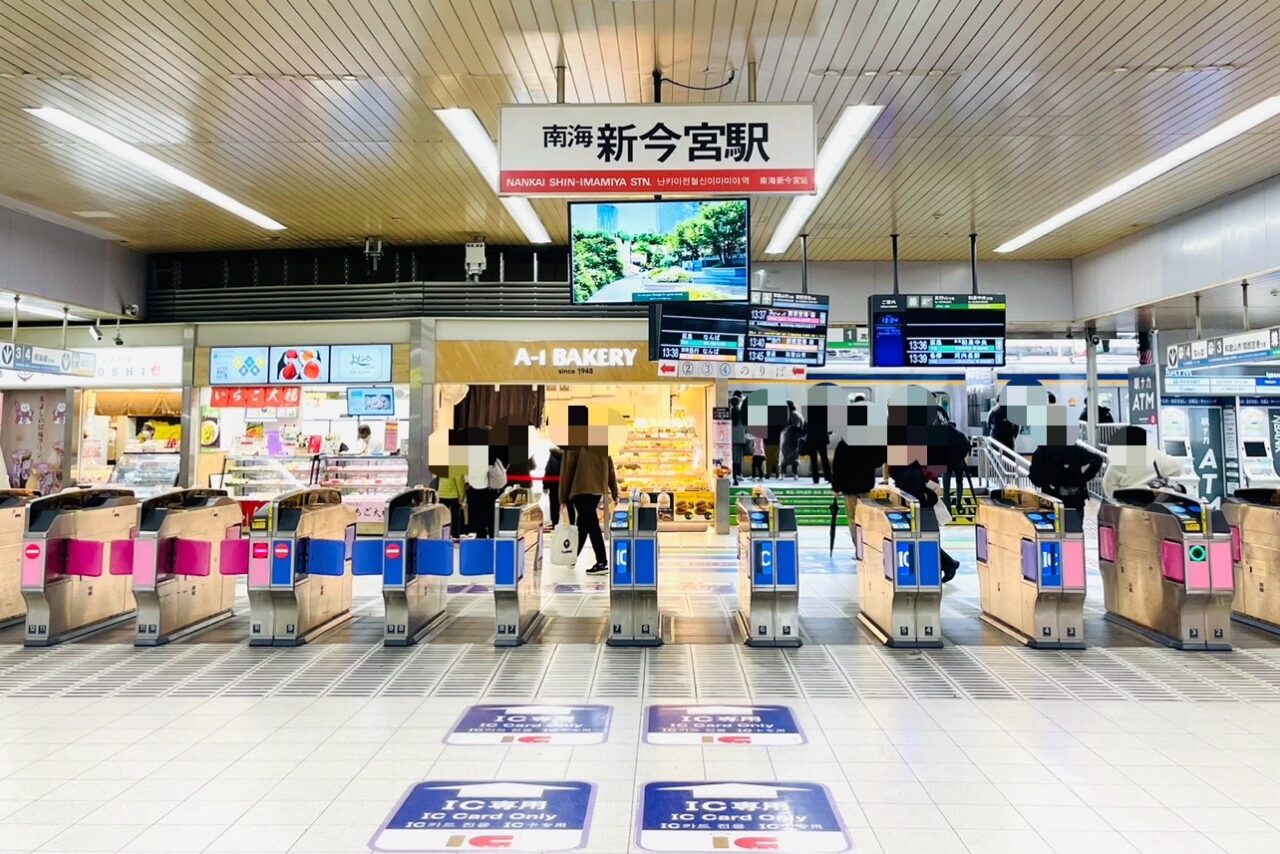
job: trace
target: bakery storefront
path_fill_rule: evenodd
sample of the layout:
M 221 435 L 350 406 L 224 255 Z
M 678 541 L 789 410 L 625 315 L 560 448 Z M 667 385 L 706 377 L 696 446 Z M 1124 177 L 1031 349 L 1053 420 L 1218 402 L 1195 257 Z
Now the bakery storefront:
M 536 328 L 561 335 L 523 340 L 477 340 L 474 321 L 439 322 L 435 354 L 435 430 L 490 427 L 503 423 L 533 426 L 531 462 L 510 461 L 511 480 L 518 481 L 527 475 L 538 490 L 555 435 L 565 426 L 569 406 L 586 405 L 595 418 L 610 418 L 609 445 L 623 494 L 637 488 L 658 506 L 664 529 L 703 529 L 713 521 L 716 466 L 725 456 L 718 451 L 712 419 L 716 392 L 714 379 L 661 377 L 658 363 L 649 360 L 644 321 L 551 321 Z

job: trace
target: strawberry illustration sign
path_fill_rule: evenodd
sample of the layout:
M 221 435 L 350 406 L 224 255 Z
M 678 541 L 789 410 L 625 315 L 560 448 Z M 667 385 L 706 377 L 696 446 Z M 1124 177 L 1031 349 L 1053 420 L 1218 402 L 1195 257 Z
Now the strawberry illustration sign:
M 662 104 L 569 105 L 565 104 L 503 106 L 500 115 L 498 192 L 505 195 L 552 196 L 614 195 L 672 193 L 725 194 L 810 194 L 816 191 L 814 114 L 812 104 L 714 103 Z

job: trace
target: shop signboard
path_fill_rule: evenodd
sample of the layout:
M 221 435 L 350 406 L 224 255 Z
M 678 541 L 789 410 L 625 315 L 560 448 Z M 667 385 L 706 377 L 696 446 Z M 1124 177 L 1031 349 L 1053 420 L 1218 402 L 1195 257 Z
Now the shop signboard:
M 332 383 L 386 383 L 391 381 L 392 344 L 366 344 L 364 345 L 331 345 L 330 350 L 330 361 L 329 378 Z
M 709 705 L 697 706 L 675 705 L 653 705 L 646 710 L 646 743 L 665 745 L 755 745 L 774 746 L 805 744 L 805 738 L 790 707 L 781 705 Z
M 6 387 L 37 388 L 156 388 L 182 386 L 182 348 L 178 346 L 151 346 L 147 347 L 119 347 L 91 348 L 75 351 L 83 363 L 85 355 L 93 358 L 93 376 L 72 374 L 19 373 L 8 370 L 0 370 L 0 384 Z
M 383 852 L 455 852 L 461 850 L 498 850 L 554 852 L 576 850 L 586 845 L 595 793 L 594 784 L 572 781 L 496 781 L 428 781 L 412 786 L 370 842 L 370 849 Z
M 1154 364 L 1128 368 L 1127 376 L 1129 409 L 1127 423 L 1131 425 L 1147 426 L 1156 425 L 1158 410 L 1157 381 L 1157 368 Z
M 210 385 L 250 385 L 267 383 L 269 374 L 268 366 L 269 354 L 269 347 L 211 347 L 209 353 Z
M 626 340 L 578 341 L 479 341 L 445 340 L 436 343 L 435 378 L 436 382 L 471 383 L 494 383 L 635 382 L 652 382 L 655 376 L 655 363 L 646 358 L 647 342 Z
M 210 390 L 210 407 L 215 409 L 228 408 L 240 408 L 262 410 L 279 410 L 299 407 L 301 401 L 301 386 L 254 386 L 250 387 L 234 386 L 218 386 Z
M 87 352 L 45 347 L 31 344 L 5 342 L 0 345 L 0 370 L 20 374 L 47 374 L 78 377 L 91 377 L 95 376 L 96 356 Z
M 1280 360 L 1280 327 L 1269 328 L 1244 332 L 1202 340 L 1182 342 L 1166 347 L 1166 364 L 1169 369 L 1194 370 L 1237 364 L 1270 362 Z
M 607 737 L 613 707 L 605 705 L 512 705 L 471 705 L 462 715 L 445 738 L 445 743 L 463 745 L 586 745 L 604 743 Z
M 330 360 L 330 347 L 321 345 L 296 345 L 281 347 L 271 347 L 269 352 L 268 369 L 268 383 L 282 383 L 323 384 L 329 382 Z
M 817 854 L 848 851 L 852 847 L 829 791 L 822 785 L 809 782 L 739 782 L 698 781 L 694 782 L 652 782 L 644 785 L 637 823 L 637 844 L 645 850 L 661 852 L 792 851 Z
M 1223 408 L 1218 406 L 1193 406 L 1188 408 L 1188 421 L 1191 458 L 1195 473 L 1199 479 L 1199 497 L 1217 508 L 1226 493 L 1226 462 L 1224 444 Z M 1234 423 L 1232 430 L 1234 440 Z
M 500 111 L 498 192 L 503 195 L 556 196 L 686 194 L 810 194 L 816 191 L 814 110 L 812 104 L 746 103 L 722 104 L 659 104 L 556 104 L 503 106 Z

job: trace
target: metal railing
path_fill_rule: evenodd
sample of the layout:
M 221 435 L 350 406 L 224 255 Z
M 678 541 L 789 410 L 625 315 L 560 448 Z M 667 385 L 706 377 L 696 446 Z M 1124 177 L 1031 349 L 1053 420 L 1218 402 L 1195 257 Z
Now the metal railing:
M 976 438 L 975 447 L 978 453 L 978 469 L 980 477 L 991 490 L 1012 486 L 1030 488 L 1030 463 L 1026 458 L 991 437 L 984 436 Z
M 1108 455 L 1105 449 L 1105 444 L 1101 449 L 1090 444 L 1083 439 L 1077 439 L 1076 445 L 1088 451 L 1101 459 L 1103 464 L 1097 476 L 1088 483 L 1089 496 L 1100 500 L 1104 498 L 1102 484 L 1108 462 Z

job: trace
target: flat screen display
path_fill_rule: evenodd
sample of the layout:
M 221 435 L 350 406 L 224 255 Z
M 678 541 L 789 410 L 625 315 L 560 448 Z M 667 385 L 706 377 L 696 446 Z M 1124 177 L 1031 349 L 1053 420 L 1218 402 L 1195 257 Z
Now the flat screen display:
M 746 198 L 693 201 L 629 201 L 569 203 L 571 246 L 571 293 L 574 304 L 722 301 L 746 302 L 749 294 L 749 202 Z
M 660 305 L 651 308 L 650 335 L 650 359 L 655 360 L 683 360 L 737 362 L 746 361 L 747 306 L 738 304 L 717 304 L 681 303 Z
M 1187 443 L 1183 440 L 1164 440 L 1164 450 L 1166 454 L 1175 457 L 1186 457 L 1188 453 Z
M 1006 299 L 1004 295 L 874 295 L 869 298 L 871 361 L 873 367 L 941 367 L 945 366 L 1000 367 L 1005 365 L 1005 337 Z
M 321 384 L 329 382 L 330 350 L 329 346 L 305 345 L 269 348 L 270 383 L 303 384 Z
M 379 417 L 390 418 L 395 416 L 395 396 L 393 387 L 354 387 L 348 389 L 346 393 L 348 417 Z
M 267 383 L 269 375 L 269 347 L 214 347 L 209 349 L 210 385 L 258 385 Z
M 820 295 L 763 291 L 753 291 L 750 296 L 747 336 L 746 360 L 755 363 L 803 365 L 813 367 L 825 365 L 829 306 L 828 296 Z
M 1246 458 L 1265 458 L 1268 456 L 1265 442 L 1247 441 L 1243 443 Z
M 391 382 L 392 344 L 373 344 L 371 345 L 331 345 L 330 350 L 330 383 L 384 383 Z

